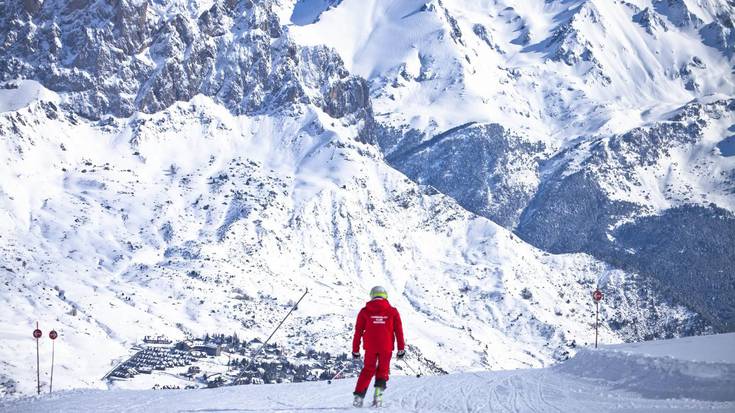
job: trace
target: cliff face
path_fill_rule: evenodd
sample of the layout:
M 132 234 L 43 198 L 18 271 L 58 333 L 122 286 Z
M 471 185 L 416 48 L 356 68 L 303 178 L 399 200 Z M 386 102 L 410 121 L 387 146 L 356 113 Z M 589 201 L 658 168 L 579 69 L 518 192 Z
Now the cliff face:
M 3 43 L 3 58 L 0 64 L 0 80 L 10 80 L 18 78 L 35 79 L 51 90 L 63 93 L 65 106 L 86 118 L 99 119 L 106 115 L 127 117 L 138 111 L 155 114 L 178 101 L 187 101 L 197 94 L 209 95 L 236 114 L 255 114 L 295 110 L 299 104 L 314 104 L 336 118 L 349 117 L 352 122 L 372 123 L 372 116 L 369 95 L 365 81 L 350 75 L 345 69 L 339 56 L 323 47 L 302 48 L 293 42 L 275 14 L 273 1 L 218 1 L 202 11 L 196 3 L 175 2 L 167 3 L 128 1 L 37 1 L 7 2 L 0 23 L 0 37 Z M 367 142 L 372 139 L 367 129 L 363 137 Z

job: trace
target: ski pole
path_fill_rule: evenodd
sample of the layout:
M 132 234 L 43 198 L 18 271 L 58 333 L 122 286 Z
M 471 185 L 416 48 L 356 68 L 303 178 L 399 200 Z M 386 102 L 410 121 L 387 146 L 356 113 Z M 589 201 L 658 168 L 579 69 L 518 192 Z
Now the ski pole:
M 421 374 L 416 372 L 416 370 L 411 367 L 405 359 L 401 359 L 408 368 L 415 374 L 417 378 L 421 377 Z
M 277 331 L 291 314 L 298 306 L 298 305 L 308 293 L 308 287 L 304 293 L 301 297 L 294 305 L 291 309 L 276 327 L 266 340 L 264 341 L 256 352 L 251 358 L 247 365 L 240 373 L 235 380 L 236 383 L 242 376 L 246 370 L 250 368 L 250 367 L 254 361 Z
M 331 384 L 332 380 L 334 380 L 350 365 L 346 364 L 332 377 L 332 378 L 328 380 L 328 384 Z

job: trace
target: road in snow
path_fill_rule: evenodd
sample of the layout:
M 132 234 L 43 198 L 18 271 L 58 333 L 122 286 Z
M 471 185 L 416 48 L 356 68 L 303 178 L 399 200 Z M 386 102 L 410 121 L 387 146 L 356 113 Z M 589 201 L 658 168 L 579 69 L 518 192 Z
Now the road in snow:
M 708 337 L 700 337 L 602 348 L 598 350 L 584 350 L 574 359 L 551 368 L 456 374 L 428 377 L 395 377 L 390 380 L 386 394 L 387 412 L 531 412 L 671 411 L 688 412 L 704 411 L 735 412 L 735 361 L 731 349 L 735 348 L 735 333 Z M 37 398 L 27 398 L 0 405 L 0 410 L 17 412 L 90 411 L 138 412 L 145 411 L 178 412 L 295 412 L 351 410 L 353 379 L 343 379 L 329 384 L 325 382 L 229 387 L 208 390 L 106 391 L 95 390 L 62 392 Z M 727 356 L 716 361 L 692 361 L 692 355 L 709 351 Z M 582 377 L 578 372 L 580 366 L 594 371 L 593 377 Z M 636 366 L 633 374 L 628 368 Z

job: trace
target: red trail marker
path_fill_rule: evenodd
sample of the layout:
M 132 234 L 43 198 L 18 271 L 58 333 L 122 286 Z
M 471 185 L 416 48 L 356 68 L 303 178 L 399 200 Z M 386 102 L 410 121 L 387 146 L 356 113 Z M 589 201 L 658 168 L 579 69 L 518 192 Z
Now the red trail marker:
M 598 288 L 592 293 L 592 297 L 596 305 L 596 311 L 595 334 L 595 348 L 599 347 L 598 346 L 598 337 L 599 315 L 599 302 L 603 299 L 604 295 Z
M 36 324 L 36 328 L 33 332 L 33 336 L 36 340 L 37 364 L 37 393 L 40 394 L 40 367 L 39 344 L 39 340 L 42 336 L 42 332 L 38 327 L 38 321 Z
M 55 340 L 58 336 L 58 334 L 55 330 L 51 330 L 49 333 L 49 337 L 52 341 L 52 356 L 51 367 L 50 380 L 49 393 L 51 393 L 52 392 L 53 382 L 54 362 L 55 348 Z

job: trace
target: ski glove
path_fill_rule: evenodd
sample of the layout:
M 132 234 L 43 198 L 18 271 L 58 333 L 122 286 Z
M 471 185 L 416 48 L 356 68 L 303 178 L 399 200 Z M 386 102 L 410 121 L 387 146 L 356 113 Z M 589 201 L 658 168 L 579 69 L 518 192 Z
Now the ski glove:
M 358 352 L 353 352 L 352 355 L 353 359 L 359 359 L 360 357 L 360 353 Z
M 397 353 L 397 358 L 399 359 L 403 359 L 405 355 L 405 351 L 403 350 L 398 350 Z

